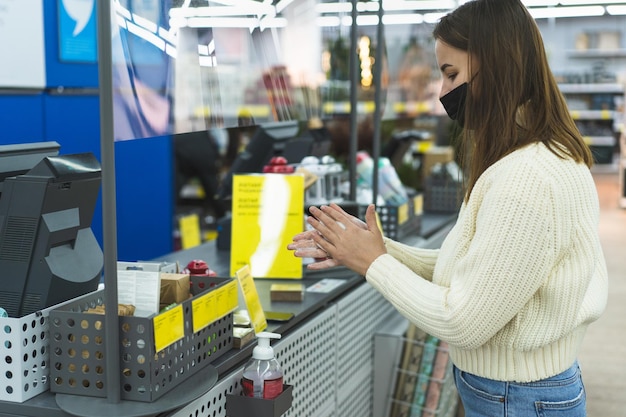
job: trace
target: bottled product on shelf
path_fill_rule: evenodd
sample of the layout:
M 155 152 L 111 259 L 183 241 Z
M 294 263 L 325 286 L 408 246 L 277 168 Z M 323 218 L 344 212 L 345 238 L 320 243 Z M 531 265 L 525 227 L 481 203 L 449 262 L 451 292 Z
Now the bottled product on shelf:
M 281 337 L 279 334 L 267 332 L 261 332 L 257 334 L 258 344 L 254 349 L 252 357 L 244 367 L 242 381 L 243 395 L 250 397 L 272 399 L 280 395 L 283 389 L 283 372 L 279 364 L 274 355 L 274 351 L 270 344 L 270 338 L 278 339 Z
M 398 176 L 396 171 L 389 159 L 385 157 L 381 157 L 378 161 L 378 193 L 383 199 L 386 205 L 400 206 L 408 201 L 408 195 Z M 371 189 L 373 188 L 373 180 L 374 162 L 372 157 L 366 151 L 359 151 L 356 156 L 357 165 L 356 168 L 358 179 L 358 185 L 364 186 Z

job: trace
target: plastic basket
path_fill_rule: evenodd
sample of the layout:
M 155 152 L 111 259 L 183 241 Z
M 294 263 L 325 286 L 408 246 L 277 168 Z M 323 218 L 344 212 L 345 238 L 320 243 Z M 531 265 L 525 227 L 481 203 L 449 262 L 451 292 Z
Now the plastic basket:
M 397 206 L 377 206 L 376 209 L 380 220 L 384 235 L 392 239 L 401 239 L 411 234 L 419 232 L 421 227 L 421 220 L 423 211 L 422 194 L 419 194 L 411 198 L 404 204 Z M 367 205 L 359 205 L 359 217 L 364 218 L 367 207 Z
M 463 184 L 452 180 L 429 177 L 426 180 L 424 190 L 424 211 L 435 212 L 451 213 L 459 210 L 463 196 Z
M 0 401 L 23 402 L 49 389 L 49 355 L 48 318 L 51 307 L 20 318 L 0 318 L 1 334 L 0 338 L 3 347 L 2 364 L 3 371 L 0 375 Z
M 147 317 L 119 316 L 120 397 L 124 400 L 151 402 L 159 398 L 232 348 L 233 344 L 233 312 L 237 303 L 237 283 L 229 278 L 191 276 L 191 293 L 196 295 L 164 313 Z M 106 397 L 106 361 L 104 343 L 105 315 L 84 312 L 90 308 L 104 304 L 104 291 L 99 291 L 76 299 L 71 303 L 50 312 L 50 364 L 50 392 L 95 397 Z M 170 326 L 170 319 L 183 335 L 160 349 L 156 349 L 163 344 L 160 332 L 172 332 L 168 329 L 161 328 L 161 323 L 167 323 L 166 327 Z M 207 313 L 219 317 L 205 326 L 200 328 Z
M 71 300 L 44 309 L 19 318 L 7 317 L 0 318 L 0 341 L 3 348 L 2 353 L 2 367 L 3 371 L 0 375 L 0 401 L 15 402 L 23 402 L 50 389 L 49 374 L 50 369 L 49 362 L 50 341 L 49 334 L 49 312 L 71 302 Z

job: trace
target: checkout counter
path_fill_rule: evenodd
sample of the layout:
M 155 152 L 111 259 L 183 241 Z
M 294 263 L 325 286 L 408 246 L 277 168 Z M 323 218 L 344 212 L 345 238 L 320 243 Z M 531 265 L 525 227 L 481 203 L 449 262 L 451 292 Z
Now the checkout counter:
M 327 292 L 305 292 L 303 302 L 271 302 L 270 297 L 270 285 L 286 280 L 256 279 L 255 282 L 264 311 L 292 312 L 294 317 L 284 322 L 268 322 L 268 331 L 281 334 L 283 338 L 272 343 L 276 357 L 284 370 L 284 383 L 292 386 L 293 406 L 283 415 L 296 417 L 311 416 L 317 417 L 334 416 L 358 417 L 369 415 L 373 407 L 372 392 L 379 389 L 388 389 L 387 384 L 373 381 L 373 334 L 403 320 L 393 307 L 360 276 L 345 268 L 334 268 L 322 271 L 306 271 L 301 281 L 305 289 L 331 278 L 337 284 Z M 192 389 L 203 393 L 181 407 L 147 414 L 139 410 L 132 416 L 187 417 L 226 417 L 226 396 L 241 393 L 240 381 L 244 365 L 251 356 L 256 342 L 252 342 L 239 349 L 233 349 L 216 359 L 211 365 L 194 375 Z M 218 249 L 214 240 L 199 246 L 160 257 L 154 261 L 178 262 L 182 266 L 195 259 L 203 260 L 221 276 L 228 276 L 230 264 L 229 251 Z M 0 402 L 0 417 L 32 416 L 67 417 L 72 415 L 58 407 L 55 395 L 47 391 L 23 403 Z M 402 240 L 411 245 L 427 248 L 438 248 L 455 221 L 455 214 L 438 214 L 424 213 L 421 223 L 420 233 Z M 183 390 L 189 385 L 186 380 L 178 389 Z M 88 402 L 89 397 L 80 397 Z
M 293 406 L 283 415 L 295 417 L 312 416 L 316 417 L 333 416 L 359 417 L 370 415 L 373 405 L 372 392 L 376 389 L 388 389 L 387 383 L 378 384 L 373 379 L 373 335 L 382 329 L 404 320 L 391 305 L 360 276 L 344 268 L 335 268 L 322 271 L 305 271 L 302 283 L 306 289 L 325 279 L 341 280 L 341 284 L 325 294 L 306 291 L 302 302 L 271 302 L 270 297 L 270 285 L 286 280 L 256 279 L 255 282 L 264 311 L 292 312 L 295 316 L 286 322 L 268 322 L 268 330 L 282 335 L 281 339 L 272 342 L 277 359 L 283 368 L 285 384 L 293 386 Z M 234 350 L 217 359 L 212 365 L 218 369 L 219 381 L 204 395 L 181 409 L 164 415 L 169 417 L 214 416 L 225 417 L 226 395 L 241 392 L 240 381 L 244 365 L 251 356 L 255 343 L 251 343 L 240 350 Z M 438 248 L 455 221 L 456 215 L 427 213 L 422 216 L 420 233 L 402 240 L 411 245 L 427 248 Z M 229 254 L 214 247 L 210 243 L 160 258 L 163 261 L 178 261 L 183 265 L 193 259 L 203 259 L 219 274 L 229 272 Z

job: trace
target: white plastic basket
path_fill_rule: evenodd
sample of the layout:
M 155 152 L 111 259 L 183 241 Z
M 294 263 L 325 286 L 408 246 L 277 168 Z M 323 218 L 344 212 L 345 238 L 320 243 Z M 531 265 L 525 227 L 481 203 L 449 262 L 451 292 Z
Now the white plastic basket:
M 72 300 L 64 302 L 19 318 L 7 317 L 0 317 L 0 342 L 2 347 L 0 381 L 0 400 L 20 403 L 30 399 L 39 394 L 50 389 L 49 374 L 49 312 Z

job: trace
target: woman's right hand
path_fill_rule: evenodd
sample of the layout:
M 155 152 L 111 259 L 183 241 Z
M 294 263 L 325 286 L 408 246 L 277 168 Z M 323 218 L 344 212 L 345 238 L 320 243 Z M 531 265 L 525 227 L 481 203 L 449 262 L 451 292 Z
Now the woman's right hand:
M 293 242 L 288 245 L 287 249 L 294 251 L 294 256 L 304 258 L 313 258 L 314 262 L 307 265 L 307 268 L 313 270 L 320 270 L 342 265 L 339 262 L 332 258 L 314 241 L 313 236 L 320 234 L 315 230 L 308 230 L 298 234 L 293 237 Z M 355 216 L 351 216 L 351 221 L 363 229 L 367 231 L 367 224 Z

